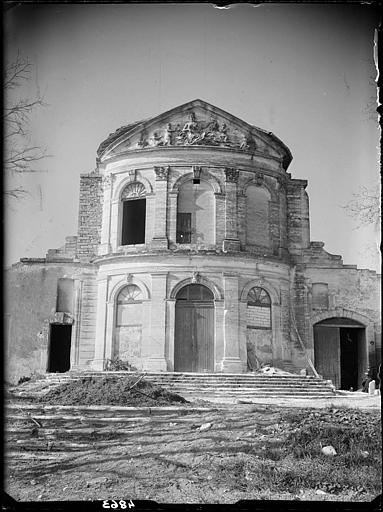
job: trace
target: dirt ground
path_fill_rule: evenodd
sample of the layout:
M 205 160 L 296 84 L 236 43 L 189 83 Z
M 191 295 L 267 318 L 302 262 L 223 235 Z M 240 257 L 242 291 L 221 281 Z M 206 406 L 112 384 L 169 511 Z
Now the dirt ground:
M 54 441 L 44 449 L 47 444 L 44 439 L 35 438 L 36 449 L 19 449 L 16 454 L 17 443 L 14 439 L 7 448 L 5 490 L 18 501 L 57 501 L 123 499 L 151 499 L 161 503 L 233 503 L 241 499 L 325 501 L 370 501 L 381 492 L 381 459 L 380 410 L 363 411 L 355 409 L 301 409 L 258 404 L 220 407 L 210 412 L 186 413 L 187 407 L 181 406 L 182 413 L 142 417 L 121 427 L 111 424 L 91 430 L 78 428 L 78 433 L 56 433 Z M 327 457 L 321 453 L 321 447 L 332 442 L 337 452 L 337 456 Z M 25 419 L 25 426 L 32 428 L 31 422 Z

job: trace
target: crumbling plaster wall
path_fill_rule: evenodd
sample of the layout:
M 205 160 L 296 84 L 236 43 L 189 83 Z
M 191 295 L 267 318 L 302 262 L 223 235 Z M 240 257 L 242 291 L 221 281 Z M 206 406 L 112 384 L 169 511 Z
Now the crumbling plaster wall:
M 5 271 L 5 313 L 7 320 L 7 328 L 4 334 L 5 350 L 5 377 L 8 382 L 17 382 L 20 377 L 29 376 L 34 373 L 45 373 L 47 368 L 47 361 L 49 326 L 49 319 L 53 317 L 56 310 L 57 288 L 57 282 L 59 278 L 68 277 L 72 274 L 74 265 L 65 264 L 26 263 L 19 262 Z

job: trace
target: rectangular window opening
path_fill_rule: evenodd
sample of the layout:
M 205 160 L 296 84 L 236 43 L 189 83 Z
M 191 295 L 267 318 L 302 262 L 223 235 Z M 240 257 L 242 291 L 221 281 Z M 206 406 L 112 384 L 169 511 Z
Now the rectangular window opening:
M 123 201 L 123 209 L 122 230 L 121 245 L 128 245 L 141 244 L 145 243 L 145 231 L 146 209 L 146 199 L 139 199 L 135 200 Z
M 182 244 L 186 244 L 191 243 L 191 213 L 177 213 L 177 225 L 176 242 Z

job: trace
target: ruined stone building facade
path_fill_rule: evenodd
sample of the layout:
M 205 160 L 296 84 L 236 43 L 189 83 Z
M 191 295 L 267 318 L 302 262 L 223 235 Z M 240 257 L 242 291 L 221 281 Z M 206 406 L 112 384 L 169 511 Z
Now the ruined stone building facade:
M 319 374 L 333 381 L 337 388 L 360 388 L 363 372 L 380 362 L 380 277 L 374 272 L 343 264 L 342 257 L 325 252 L 323 243 L 310 240 L 307 180 L 294 178 L 287 171 L 292 158 L 288 148 L 273 134 L 251 125 L 201 100 L 195 100 L 153 118 L 124 126 L 108 137 L 98 149 L 96 170 L 81 176 L 78 235 L 67 238 L 64 248 L 48 251 L 45 258 L 22 259 L 7 272 L 6 329 L 9 379 L 38 372 L 64 372 L 70 369 L 104 369 L 107 360 L 121 359 L 138 370 L 161 371 L 243 373 L 266 363 L 294 372 L 314 366 Z

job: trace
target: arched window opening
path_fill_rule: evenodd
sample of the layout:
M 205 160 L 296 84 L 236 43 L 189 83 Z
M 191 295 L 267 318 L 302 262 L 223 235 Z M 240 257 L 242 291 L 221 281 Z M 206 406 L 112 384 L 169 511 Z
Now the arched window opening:
M 270 245 L 269 209 L 270 193 L 265 188 L 253 185 L 251 185 L 247 188 L 246 195 L 246 245 L 257 245 L 269 247 Z
M 176 242 L 180 244 L 203 244 L 205 245 L 214 244 L 215 240 L 215 211 L 214 194 L 212 189 L 206 181 L 200 180 L 199 184 L 195 184 L 190 180 L 182 185 L 179 190 L 177 208 L 177 227 Z
M 198 284 L 192 284 L 185 286 L 177 293 L 176 298 L 177 300 L 194 301 L 210 301 L 214 300 L 214 296 L 212 292 L 206 286 Z
M 126 186 L 121 194 L 122 208 L 121 245 L 128 245 L 141 244 L 145 243 L 145 233 L 146 207 L 145 188 L 141 183 L 135 182 Z
M 141 356 L 142 324 L 142 304 L 143 296 L 142 292 L 138 286 L 131 284 L 124 287 L 118 295 L 116 302 L 116 314 L 115 335 L 114 356 L 130 363 L 134 366 L 136 366 Z
M 271 329 L 271 302 L 269 294 L 263 288 L 255 287 L 249 291 L 247 299 L 247 324 L 248 328 L 263 329 Z

